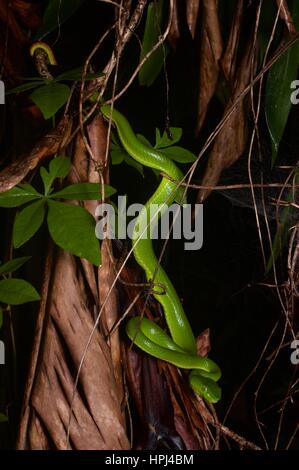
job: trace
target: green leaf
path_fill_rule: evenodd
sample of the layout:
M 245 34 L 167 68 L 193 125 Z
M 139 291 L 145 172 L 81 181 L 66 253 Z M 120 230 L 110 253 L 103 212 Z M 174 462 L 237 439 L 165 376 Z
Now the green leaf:
M 43 181 L 45 193 L 46 196 L 49 195 L 53 183 L 56 178 L 63 178 L 67 176 L 70 170 L 71 165 L 70 158 L 63 156 L 59 156 L 52 159 L 49 165 L 49 172 L 43 167 L 40 168 L 40 174 Z
M 81 5 L 84 0 L 49 0 L 48 4 L 43 17 L 43 22 L 41 27 L 36 34 L 35 41 L 43 39 L 47 35 L 62 25 L 66 20 L 72 16 Z
M 69 158 L 64 156 L 57 156 L 57 157 L 51 160 L 49 167 L 49 173 L 53 180 L 57 178 L 65 178 L 68 174 L 70 170 L 71 166 L 71 163 Z
M 136 134 L 137 138 L 145 145 L 149 147 L 152 147 L 151 143 L 146 139 L 146 137 L 141 134 Z
M 33 82 L 23 84 L 16 87 L 6 92 L 6 95 L 8 95 L 20 93 L 36 88 L 41 86 L 41 81 L 31 81 Z
M 134 168 L 139 172 L 142 177 L 144 177 L 144 170 L 142 165 L 135 160 L 130 156 L 127 153 L 124 158 L 125 163 Z
M 26 81 L 32 81 L 49 83 L 52 80 L 47 79 L 43 77 L 35 76 L 37 77 L 17 77 L 21 80 Z
M 1 306 L 0 307 L 0 329 L 2 328 L 3 322 L 3 310 Z
M 60 198 L 70 200 L 79 200 L 83 201 L 86 200 L 101 200 L 101 186 L 97 183 L 78 183 L 69 186 L 55 193 L 51 194 L 50 198 Z M 115 193 L 117 191 L 109 185 L 105 185 L 104 188 L 105 192 L 105 196 L 108 197 Z
M 263 2 L 261 8 L 260 23 L 261 27 L 258 30 L 258 34 L 259 52 L 260 64 L 263 60 L 272 34 L 273 28 L 273 24 L 275 23 L 275 19 L 277 14 L 277 5 L 273 2 Z M 223 3 L 228 3 L 224 1 Z
M 17 270 L 28 261 L 31 257 L 32 256 L 25 256 L 27 257 L 22 257 L 11 260 L 5 263 L 0 266 L 0 275 L 4 274 L 11 273 Z
M 41 167 L 40 170 L 40 175 L 42 179 L 44 185 L 44 189 L 45 195 L 48 195 L 49 191 L 50 193 L 51 186 L 53 181 L 50 174 L 48 172 L 44 167 Z
M 15 187 L 8 191 L 0 193 L 0 207 L 10 208 L 17 207 L 26 203 L 37 199 L 43 196 L 35 190 L 32 186 L 28 184 L 19 185 L 19 187 Z
M 18 186 L 26 192 L 30 194 L 35 194 L 38 198 L 43 197 L 43 195 L 36 190 L 30 183 L 20 183 Z
M 111 157 L 112 165 L 117 165 L 121 164 L 124 160 L 127 154 L 127 153 L 122 146 L 115 132 L 111 132 Z
M 31 239 L 38 230 L 42 224 L 44 219 L 45 213 L 45 200 L 41 200 L 31 204 L 27 207 L 17 214 L 14 225 L 13 232 L 13 243 L 15 248 L 18 248 Z
M 0 414 L 0 423 L 8 422 L 8 417 L 5 415 L 1 413 Z
M 134 168 L 143 176 L 144 176 L 143 166 L 132 158 L 125 150 L 121 145 L 117 137 L 113 132 L 112 134 L 111 156 L 113 166 L 114 165 L 117 165 L 123 162 Z
M 99 242 L 96 237 L 95 230 L 95 220 L 88 211 L 79 206 L 48 200 L 49 209 L 47 221 L 50 234 L 55 243 L 64 250 L 68 251 L 77 256 L 88 260 L 97 266 L 100 265 L 101 260 L 100 255 L 100 249 Z
M 162 138 L 159 128 L 156 128 L 155 130 L 155 134 L 156 140 L 155 147 L 157 147 L 158 148 Z
M 60 108 L 64 106 L 68 99 L 70 94 L 70 89 L 67 85 L 55 82 L 51 82 L 50 84 L 37 88 L 30 96 L 34 103 L 38 106 L 46 120 L 54 116 Z
M 118 147 L 119 148 L 111 149 L 111 157 L 112 165 L 118 165 L 122 163 L 127 155 L 125 151 L 122 149 Z
M 155 148 L 163 148 L 172 146 L 180 140 L 182 136 L 182 128 L 171 127 L 169 128 L 170 134 L 169 136 L 164 130 L 162 137 L 159 130 L 160 129 L 156 129 L 156 141 Z
M 158 42 L 163 26 L 163 20 L 164 0 L 158 0 L 149 4 L 147 12 L 146 22 L 140 57 L 140 61 L 151 51 L 154 45 Z M 168 48 L 164 45 L 161 45 L 156 51 L 151 54 L 140 70 L 139 75 L 139 82 L 141 86 L 150 86 L 158 76 L 163 66 L 164 60 L 164 55 L 166 56 L 168 52 Z
M 21 279 L 7 279 L 0 281 L 0 302 L 11 305 L 18 305 L 32 301 L 36 301 L 40 299 L 39 295 L 33 286 L 28 282 Z
M 280 142 L 288 119 L 292 104 L 290 99 L 291 89 L 291 84 L 297 77 L 299 62 L 299 44 L 297 41 L 292 47 L 285 52 L 271 68 L 268 75 L 266 87 L 266 97 L 265 104 L 266 120 L 272 143 L 272 165 L 274 165 L 276 160 Z M 292 16 L 296 27 L 299 28 L 299 11 L 297 3 L 293 1 Z
M 79 68 L 74 69 L 63 73 L 57 76 L 55 79 L 56 82 L 61 81 L 75 81 L 80 80 L 82 79 L 83 67 L 79 67 Z M 104 75 L 101 71 L 97 73 L 88 73 L 84 76 L 84 80 L 87 81 L 94 80 Z
M 159 151 L 164 154 L 169 158 L 179 163 L 187 163 L 194 162 L 197 158 L 193 153 L 188 150 L 178 146 L 171 146 L 173 147 L 164 148 Z

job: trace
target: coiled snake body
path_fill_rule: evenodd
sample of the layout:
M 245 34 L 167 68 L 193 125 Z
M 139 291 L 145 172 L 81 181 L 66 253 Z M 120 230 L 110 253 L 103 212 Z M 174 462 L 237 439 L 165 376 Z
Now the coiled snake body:
M 158 150 L 143 144 L 134 133 L 128 121 L 121 113 L 107 105 L 103 105 L 100 110 L 104 116 L 115 124 L 120 141 L 124 148 L 133 159 L 145 166 L 156 169 L 171 178 L 163 177 L 159 186 L 140 212 L 133 231 L 133 251 L 136 260 L 145 272 L 148 282 L 154 281 L 154 295 L 163 308 L 166 321 L 171 337 L 153 322 L 145 318 L 135 317 L 130 319 L 126 326 L 126 330 L 129 337 L 136 345 L 148 354 L 184 369 L 191 369 L 189 376 L 189 383 L 196 393 L 211 403 L 216 403 L 221 397 L 221 390 L 217 382 L 221 375 L 220 369 L 211 359 L 197 355 L 195 338 L 188 320 L 174 287 L 163 269 L 158 262 L 152 246 L 151 235 L 161 216 L 174 201 L 184 202 L 184 191 L 177 183 L 182 180 L 183 175 L 174 162 Z M 155 212 L 151 211 L 152 206 L 158 208 Z

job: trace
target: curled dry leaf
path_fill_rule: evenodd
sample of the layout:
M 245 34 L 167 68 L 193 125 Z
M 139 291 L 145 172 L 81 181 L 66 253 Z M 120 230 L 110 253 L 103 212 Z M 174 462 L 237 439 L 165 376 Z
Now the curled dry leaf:
M 175 426 L 185 445 L 188 450 L 206 450 L 211 449 L 213 445 L 212 440 L 212 435 L 207 422 L 205 420 L 205 414 L 199 414 L 193 403 L 197 403 L 194 399 L 194 395 L 187 383 L 187 375 L 185 378 L 183 383 L 181 372 L 176 368 L 166 363 L 163 367 L 171 395 L 171 399 L 173 407 L 174 413 Z M 203 401 L 203 408 L 207 407 Z
M 240 39 L 244 9 L 244 2 L 237 2 L 236 6 L 236 10 L 233 19 L 228 40 L 225 51 L 221 60 L 221 66 L 225 77 L 228 83 L 232 83 L 234 79 L 237 62 L 237 53 Z
M 233 109 L 233 111 L 225 122 L 215 139 L 213 147 L 210 154 L 206 170 L 202 182 L 202 186 L 215 186 L 217 183 L 223 170 L 231 165 L 240 158 L 245 149 L 247 134 L 246 125 L 247 125 L 245 105 L 242 101 L 234 104 L 237 98 L 250 82 L 251 73 L 254 73 L 252 66 L 256 67 L 256 52 L 253 48 L 253 41 L 250 39 L 248 44 L 247 51 L 240 64 L 236 78 L 235 89 L 231 99 L 227 104 L 224 115 Z M 198 199 L 202 203 L 210 193 L 212 189 L 200 189 Z
M 296 28 L 293 21 L 287 2 L 287 0 L 276 0 L 277 5 L 281 19 L 285 22 L 287 28 L 290 34 L 296 34 L 297 32 Z
M 218 79 L 219 71 L 219 62 L 222 52 L 222 41 L 220 28 L 217 11 L 217 0 L 203 0 L 203 11 L 200 56 L 200 73 L 199 86 L 198 109 L 198 116 L 196 132 L 198 134 L 203 124 L 210 101 L 214 94 Z
M 174 6 L 171 24 L 170 30 L 167 39 L 171 47 L 174 49 L 176 48 L 177 42 L 180 37 L 180 24 L 179 19 L 178 4 L 178 0 L 174 0 Z
M 186 15 L 188 27 L 190 31 L 191 35 L 193 39 L 195 38 L 197 23 L 198 23 L 199 9 L 201 1 L 202 0 L 186 0 Z

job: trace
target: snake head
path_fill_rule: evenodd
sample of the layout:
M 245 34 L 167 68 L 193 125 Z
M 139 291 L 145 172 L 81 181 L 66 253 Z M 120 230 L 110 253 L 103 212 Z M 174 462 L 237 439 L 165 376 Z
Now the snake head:
M 204 398 L 207 402 L 212 403 L 217 403 L 221 398 L 222 393 L 220 387 L 213 379 L 206 377 L 202 375 L 200 370 L 192 370 L 189 376 L 189 382 L 192 388 L 200 397 Z

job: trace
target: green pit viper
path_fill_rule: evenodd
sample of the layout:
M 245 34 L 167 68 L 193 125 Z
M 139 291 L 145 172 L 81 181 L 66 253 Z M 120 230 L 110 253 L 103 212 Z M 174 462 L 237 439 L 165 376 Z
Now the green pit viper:
M 153 231 L 160 217 L 174 201 L 183 203 L 185 199 L 184 194 L 184 188 L 177 185 L 183 178 L 183 174 L 171 159 L 158 150 L 145 145 L 134 133 L 128 121 L 120 112 L 108 105 L 103 105 L 100 110 L 106 119 L 111 119 L 116 127 L 119 138 L 123 147 L 132 158 L 143 165 L 157 170 L 169 177 L 163 177 L 159 186 L 140 212 L 134 227 L 132 240 L 135 259 L 145 272 L 148 283 L 154 281 L 153 294 L 163 308 L 166 321 L 171 337 L 155 323 L 145 318 L 137 317 L 131 318 L 126 325 L 126 332 L 135 345 L 150 355 L 170 363 L 182 369 L 191 369 L 189 376 L 189 382 L 193 390 L 201 397 L 212 403 L 218 402 L 221 397 L 221 389 L 217 383 L 221 375 L 218 365 L 209 358 L 198 356 L 196 350 L 196 341 L 190 325 L 174 287 L 155 256 L 150 235 Z M 160 209 L 156 213 L 150 212 L 153 203 Z M 158 293 L 159 286 L 163 287 L 163 292 Z M 140 238 L 145 231 L 147 236 Z

